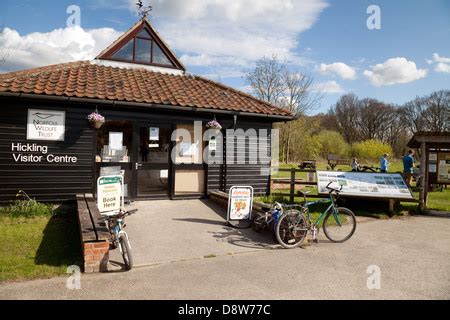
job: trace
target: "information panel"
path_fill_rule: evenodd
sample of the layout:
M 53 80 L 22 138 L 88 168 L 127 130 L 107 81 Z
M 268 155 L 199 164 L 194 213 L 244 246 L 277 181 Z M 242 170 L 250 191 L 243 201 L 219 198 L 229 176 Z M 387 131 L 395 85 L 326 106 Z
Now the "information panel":
M 437 167 L 438 175 L 437 179 L 438 183 L 450 183 L 450 152 L 440 152 L 438 155 L 438 163 Z
M 327 194 L 329 190 L 325 187 L 331 182 L 333 182 L 329 187 L 338 188 L 342 187 L 342 195 L 362 197 L 384 198 L 395 199 L 414 199 L 401 174 L 377 173 L 343 172 L 317 171 L 318 183 L 318 190 L 319 194 Z

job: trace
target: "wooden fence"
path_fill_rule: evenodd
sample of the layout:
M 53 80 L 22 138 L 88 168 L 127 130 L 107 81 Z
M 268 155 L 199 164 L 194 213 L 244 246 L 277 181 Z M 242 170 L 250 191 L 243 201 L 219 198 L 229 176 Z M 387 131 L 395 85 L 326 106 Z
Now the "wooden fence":
M 298 169 L 294 168 L 288 169 L 281 169 L 281 168 L 277 170 L 280 172 L 290 172 L 290 178 L 272 178 L 272 183 L 289 185 L 289 193 L 285 193 L 273 192 L 271 190 L 271 196 L 289 197 L 289 202 L 294 204 L 295 197 L 302 196 L 298 193 L 296 193 L 295 187 L 296 185 L 313 186 L 317 186 L 317 179 L 315 170 L 307 169 Z M 313 181 L 306 181 L 295 178 L 297 173 L 302 173 L 313 174 Z M 327 196 L 316 194 L 309 194 L 308 196 L 316 198 L 322 198 Z

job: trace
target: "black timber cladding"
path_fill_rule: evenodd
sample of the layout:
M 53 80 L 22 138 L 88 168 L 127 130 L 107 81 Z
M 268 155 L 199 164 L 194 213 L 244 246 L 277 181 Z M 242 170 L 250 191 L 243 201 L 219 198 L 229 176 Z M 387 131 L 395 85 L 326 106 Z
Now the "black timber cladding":
M 94 166 L 94 131 L 90 129 L 86 120 L 86 109 L 73 109 L 61 106 L 57 107 L 47 104 L 40 105 L 32 104 L 21 105 L 14 102 L 2 102 L 0 111 L 0 179 L 1 183 L 0 202 L 16 199 L 18 190 L 24 190 L 30 197 L 45 201 L 61 201 L 71 199 L 78 193 L 87 193 L 92 192 L 94 180 L 93 172 Z M 27 140 L 27 116 L 28 108 L 51 110 L 66 111 L 65 130 L 65 141 L 47 141 Z M 45 156 L 49 154 L 73 156 L 77 158 L 77 163 L 49 163 L 45 162 L 39 163 L 18 163 L 14 161 L 13 154 L 38 154 L 34 152 L 12 150 L 12 145 L 17 143 L 43 146 L 47 146 L 48 150 Z
M 76 194 L 95 193 L 96 173 L 95 155 L 96 151 L 96 131 L 90 128 L 85 117 L 95 109 L 96 105 L 88 104 L 52 101 L 20 100 L 5 98 L 0 98 L 0 202 L 15 200 L 18 190 L 23 190 L 37 200 L 57 202 L 70 199 L 74 199 Z M 262 195 L 268 193 L 270 182 L 269 174 L 261 174 L 261 168 L 269 169 L 270 165 L 252 164 L 224 164 L 207 166 L 206 184 L 207 188 L 206 192 L 216 190 L 228 191 L 232 185 L 249 185 L 253 186 L 257 195 Z M 212 119 L 213 114 L 181 111 L 144 110 L 136 108 L 98 105 L 99 112 L 105 116 L 107 120 L 119 120 L 144 121 L 174 123 L 191 123 L 196 120 L 206 122 Z M 27 112 L 29 108 L 36 109 L 66 111 L 66 125 L 65 142 L 27 140 Z M 11 143 L 34 144 L 48 146 L 48 154 L 77 156 L 77 164 L 55 163 L 50 164 L 14 163 L 11 147 Z M 241 128 L 245 130 L 249 128 L 260 129 L 271 129 L 273 122 L 266 119 L 238 116 L 236 129 Z M 218 115 L 217 119 L 225 128 L 233 128 L 233 115 Z M 234 150 L 235 155 L 244 152 L 248 160 L 249 143 L 247 139 L 245 151 L 240 148 Z M 270 150 L 270 137 L 268 140 L 266 153 Z M 224 153 L 225 159 L 229 158 L 225 148 Z

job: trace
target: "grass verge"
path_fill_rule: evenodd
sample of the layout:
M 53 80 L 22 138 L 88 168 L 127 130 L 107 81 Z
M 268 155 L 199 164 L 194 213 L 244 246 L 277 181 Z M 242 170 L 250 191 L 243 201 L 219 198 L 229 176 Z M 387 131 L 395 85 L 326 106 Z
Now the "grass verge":
M 0 282 L 6 281 L 23 280 L 39 278 L 47 278 L 65 274 L 68 266 L 76 264 L 81 266 L 81 251 L 78 226 L 76 218 L 76 206 L 72 204 L 65 204 L 44 213 L 36 214 L 29 213 L 25 216 L 6 214 L 3 207 L 0 211 Z

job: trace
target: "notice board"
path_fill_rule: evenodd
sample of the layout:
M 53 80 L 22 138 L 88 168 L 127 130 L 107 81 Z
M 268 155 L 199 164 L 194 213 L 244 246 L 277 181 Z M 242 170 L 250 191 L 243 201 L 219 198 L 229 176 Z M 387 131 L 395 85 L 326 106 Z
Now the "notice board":
M 338 189 L 342 186 L 342 190 L 341 194 L 344 195 L 359 197 L 376 198 L 401 199 L 414 199 L 401 174 L 395 173 L 375 173 L 353 172 L 341 172 L 317 171 L 318 189 L 319 194 L 326 194 L 330 191 L 325 187 L 332 181 L 331 187 Z

